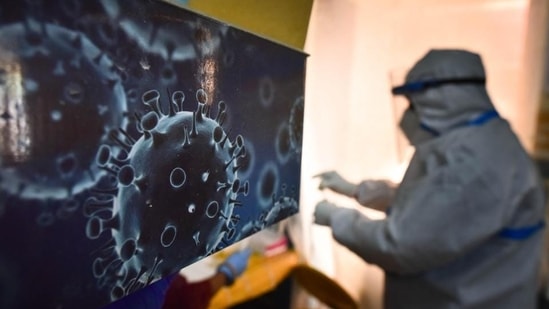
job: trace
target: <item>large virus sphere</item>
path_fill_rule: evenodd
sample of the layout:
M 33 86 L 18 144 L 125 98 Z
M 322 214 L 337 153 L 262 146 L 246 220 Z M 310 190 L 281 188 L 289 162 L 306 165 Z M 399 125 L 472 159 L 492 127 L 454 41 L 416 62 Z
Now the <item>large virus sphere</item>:
M 117 272 L 127 274 L 117 282 L 112 293 L 114 299 L 129 292 L 135 287 L 143 285 L 216 251 L 223 238 L 231 238 L 235 233 L 234 228 L 237 215 L 233 215 L 233 208 L 241 205 L 237 198 L 239 194 L 248 194 L 248 183 L 240 180 L 237 175 L 241 160 L 245 157 L 244 138 L 239 135 L 232 142 L 222 127 L 226 115 L 224 102 L 219 103 L 217 116 L 211 119 L 205 92 L 201 89 L 197 93 L 198 107 L 193 112 L 183 110 L 184 93 L 179 91 L 172 93 L 167 114 L 161 110 L 159 93 L 154 89 L 143 94 L 143 101 L 152 110 L 140 118 L 140 129 L 143 133 L 139 140 L 133 141 L 127 137 L 119 142 L 126 147 L 127 155 L 116 155 L 107 147 L 103 147 L 98 156 L 98 164 L 117 175 L 117 193 L 113 201 L 112 217 L 106 220 L 98 214 L 91 216 L 87 228 L 89 238 L 94 238 L 110 227 L 117 257 L 113 260 L 119 261 L 122 269 Z M 99 265 L 109 265 L 104 257 L 97 260 L 93 270 L 99 277 L 107 276 L 103 270 L 98 271 Z M 90 199 L 91 204 L 100 204 L 100 199 Z
M 227 31 L 229 27 L 225 25 L 217 24 L 213 26 L 198 19 L 180 18 L 174 19 L 167 16 L 158 16 L 150 17 L 150 11 L 159 7 L 154 1 L 100 0 L 107 14 L 121 26 L 129 36 L 134 38 L 141 48 L 146 51 L 160 55 L 167 60 L 181 61 L 210 56 L 219 48 L 222 37 Z M 182 22 L 186 27 L 181 27 Z M 169 11 L 171 8 L 166 7 Z
M 96 46 L 81 34 L 55 25 L 30 21 L 0 27 L 0 97 L 2 101 L 0 113 L 0 188 L 3 192 L 26 199 L 64 199 L 92 186 L 100 176 L 100 169 L 93 163 L 99 146 L 106 142 L 107 132 L 123 124 L 123 113 L 126 108 L 125 95 L 118 78 L 111 70 L 111 63 Z

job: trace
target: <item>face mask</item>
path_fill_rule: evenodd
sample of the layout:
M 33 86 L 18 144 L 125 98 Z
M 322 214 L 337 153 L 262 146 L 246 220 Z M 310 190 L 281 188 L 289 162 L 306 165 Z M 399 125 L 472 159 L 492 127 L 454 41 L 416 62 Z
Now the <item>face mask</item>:
M 404 113 L 399 124 L 400 128 L 410 143 L 411 145 L 415 146 L 432 138 L 434 135 L 421 127 L 420 121 L 416 113 L 412 108 L 408 108 Z

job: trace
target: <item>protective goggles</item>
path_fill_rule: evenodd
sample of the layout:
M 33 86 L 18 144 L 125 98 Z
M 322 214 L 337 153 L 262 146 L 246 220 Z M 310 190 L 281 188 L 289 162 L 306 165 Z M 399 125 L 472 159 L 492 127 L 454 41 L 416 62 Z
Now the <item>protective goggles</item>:
M 392 95 L 402 95 L 419 92 L 426 90 L 426 89 L 448 84 L 480 84 L 484 85 L 486 82 L 486 78 L 454 78 L 450 79 L 427 80 L 407 83 L 403 85 L 392 88 Z

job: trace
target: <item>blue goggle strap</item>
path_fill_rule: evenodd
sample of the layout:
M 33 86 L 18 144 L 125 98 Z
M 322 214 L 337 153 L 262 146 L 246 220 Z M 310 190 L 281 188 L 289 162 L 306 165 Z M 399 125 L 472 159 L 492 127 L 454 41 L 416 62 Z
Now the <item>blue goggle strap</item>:
M 494 118 L 498 118 L 499 116 L 498 112 L 495 110 L 488 110 L 477 117 L 471 120 L 455 125 L 453 128 L 468 126 L 480 126 Z M 420 127 L 424 130 L 430 133 L 434 136 L 439 136 L 440 134 L 441 133 L 423 123 L 420 123 Z
M 404 95 L 410 93 L 420 92 L 426 90 L 426 89 L 448 84 L 480 84 L 484 85 L 486 82 L 486 78 L 453 78 L 450 79 L 427 80 L 407 83 L 403 85 L 392 88 L 392 94 L 397 95 Z

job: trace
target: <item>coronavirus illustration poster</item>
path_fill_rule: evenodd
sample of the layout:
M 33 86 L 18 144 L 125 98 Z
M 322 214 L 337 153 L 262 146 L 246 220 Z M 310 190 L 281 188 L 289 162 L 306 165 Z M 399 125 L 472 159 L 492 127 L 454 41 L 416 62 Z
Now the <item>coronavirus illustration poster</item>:
M 0 2 L 0 263 L 0 308 L 99 308 L 228 246 L 298 212 L 298 207 L 304 104 L 305 54 L 201 15 L 161 1 L 63 0 L 52 3 L 45 0 L 24 0 Z

